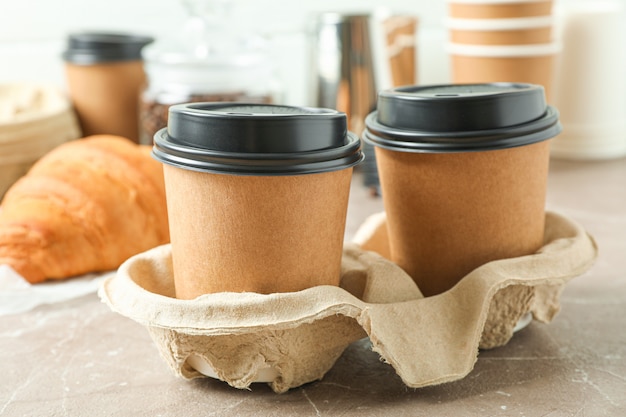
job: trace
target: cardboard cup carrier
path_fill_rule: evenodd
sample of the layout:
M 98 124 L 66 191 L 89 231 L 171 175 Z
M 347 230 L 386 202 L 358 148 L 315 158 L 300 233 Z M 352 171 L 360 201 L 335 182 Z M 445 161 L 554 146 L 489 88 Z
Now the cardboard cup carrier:
M 549 140 L 561 131 L 556 109 L 546 105 L 544 89 L 537 85 L 514 83 L 476 84 L 427 86 L 410 86 L 384 91 L 379 94 L 377 110 L 367 117 L 364 139 L 375 146 L 387 223 L 391 258 L 411 276 L 426 297 L 447 291 L 472 270 L 490 261 L 527 255 L 535 252 L 543 245 L 546 185 L 549 160 Z
M 67 48 L 63 55 L 70 98 L 79 119 L 84 136 L 99 134 L 109 134 L 122 136 L 138 143 L 139 130 L 138 123 L 139 94 L 145 82 L 145 75 L 141 53 L 142 48 L 153 41 L 151 37 L 117 33 L 80 32 L 69 35 Z
M 232 103 L 196 103 L 170 106 L 168 127 L 155 134 L 153 156 L 163 162 L 170 227 L 175 290 L 177 298 L 192 299 L 202 294 L 228 291 L 261 293 L 292 292 L 320 285 L 339 285 L 342 251 L 352 167 L 362 160 L 359 137 L 347 131 L 346 114 L 334 110 L 271 105 Z

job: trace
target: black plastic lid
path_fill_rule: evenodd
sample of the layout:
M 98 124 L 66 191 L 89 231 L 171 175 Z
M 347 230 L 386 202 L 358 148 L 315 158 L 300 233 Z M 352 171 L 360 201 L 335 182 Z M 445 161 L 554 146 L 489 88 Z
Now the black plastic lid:
M 380 92 L 377 103 L 377 110 L 366 117 L 364 140 L 380 147 L 407 152 L 463 152 L 500 149 L 521 146 L 549 139 L 557 135 L 562 129 L 558 119 L 558 113 L 554 107 L 547 106 L 543 86 L 518 83 L 490 83 L 486 84 L 458 84 L 427 86 L 408 86 Z
M 347 121 L 345 113 L 329 109 L 241 103 L 190 103 L 171 106 L 169 110 L 168 127 L 160 130 L 154 138 L 153 156 L 161 162 L 187 169 L 208 172 L 244 175 L 290 175 L 326 172 L 347 168 L 358 164 L 363 158 L 360 141 L 357 135 L 347 131 Z
M 63 59 L 68 62 L 79 65 L 88 65 L 106 62 L 138 60 L 142 59 L 141 51 L 144 46 L 154 41 L 152 37 L 129 34 L 116 33 L 82 32 L 70 34 L 68 38 L 67 50 L 63 54 Z

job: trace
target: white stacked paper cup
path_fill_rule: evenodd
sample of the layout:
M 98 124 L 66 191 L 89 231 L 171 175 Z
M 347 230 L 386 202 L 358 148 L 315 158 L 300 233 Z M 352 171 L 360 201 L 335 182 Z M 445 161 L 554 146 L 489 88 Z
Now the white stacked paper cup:
M 621 1 L 607 1 L 589 0 L 563 8 L 563 39 L 564 45 L 561 57 L 559 76 L 556 81 L 555 105 L 559 108 L 561 121 L 564 128 L 563 133 L 552 142 L 551 152 L 553 156 L 566 159 L 605 159 L 626 156 L 626 51 L 624 44 L 626 33 L 624 26 L 624 8 Z
M 552 89 L 555 67 L 555 60 L 559 50 L 559 46 L 554 39 L 554 20 L 552 10 L 553 2 L 544 0 L 448 0 L 449 17 L 446 22 L 449 33 L 448 51 L 450 55 L 452 83 L 520 82 L 544 85 L 548 102 L 552 101 Z

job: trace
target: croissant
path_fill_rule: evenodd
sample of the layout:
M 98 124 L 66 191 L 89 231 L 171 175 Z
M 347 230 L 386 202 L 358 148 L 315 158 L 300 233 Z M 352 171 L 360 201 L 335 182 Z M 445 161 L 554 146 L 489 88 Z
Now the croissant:
M 164 183 L 161 164 L 149 156 L 150 147 L 135 144 L 125 138 L 107 135 L 97 135 L 66 143 L 54 149 L 39 160 L 29 171 L 8 190 L 0 206 L 0 264 L 7 264 L 32 284 L 50 279 L 62 279 L 90 272 L 113 270 L 131 256 L 169 241 L 169 235 Z

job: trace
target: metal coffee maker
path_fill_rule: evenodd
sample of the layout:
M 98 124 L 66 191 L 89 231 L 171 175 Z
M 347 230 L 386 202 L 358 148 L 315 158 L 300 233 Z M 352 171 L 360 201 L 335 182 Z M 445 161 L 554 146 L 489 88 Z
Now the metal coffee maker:
M 360 135 L 364 127 L 363 122 L 365 117 L 375 106 L 377 88 L 376 84 L 369 15 L 344 15 L 337 13 L 324 13 L 317 16 L 313 32 L 312 45 L 312 91 L 313 105 L 320 107 L 334 108 L 347 114 L 350 131 Z
M 330 108 L 344 112 L 347 116 L 349 130 L 361 136 L 364 129 L 364 118 L 376 108 L 377 91 L 395 86 L 415 83 L 415 35 L 417 19 L 413 17 L 392 15 L 382 16 L 366 14 L 344 14 L 332 12 L 317 14 L 312 21 L 310 37 L 311 56 L 310 73 L 310 101 L 312 106 Z M 364 185 L 370 189 L 373 195 L 379 194 L 379 183 L 374 152 L 371 145 L 363 143 L 363 147 L 366 158 L 360 168 L 363 172 Z

